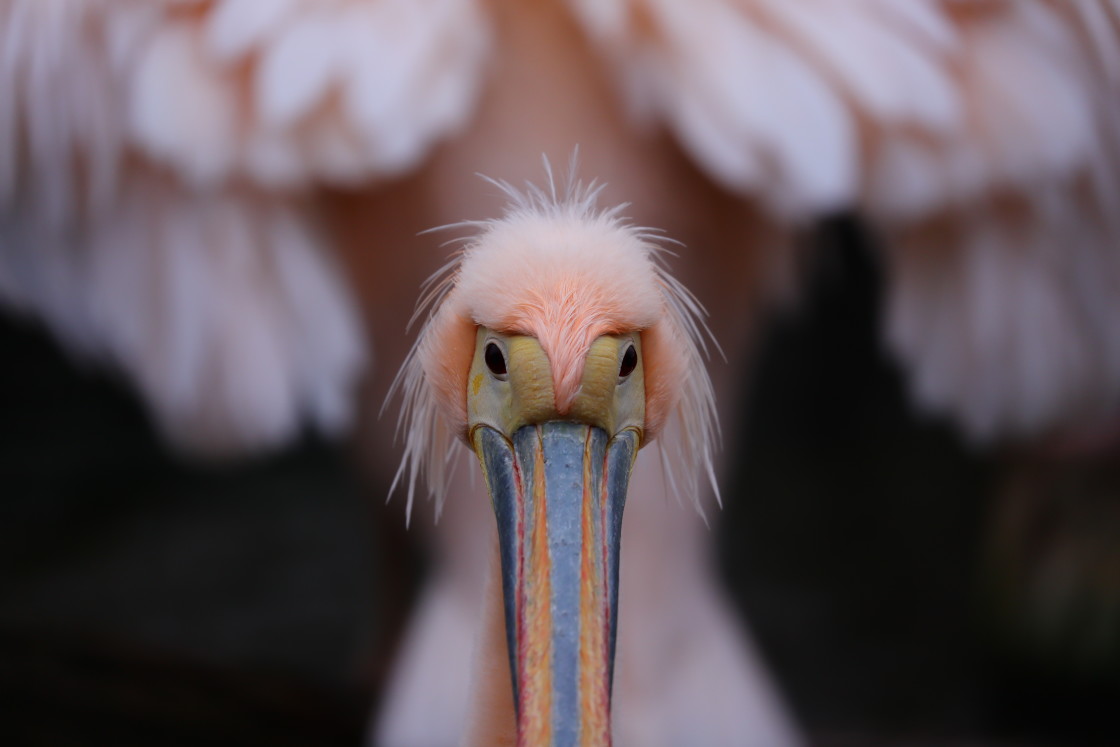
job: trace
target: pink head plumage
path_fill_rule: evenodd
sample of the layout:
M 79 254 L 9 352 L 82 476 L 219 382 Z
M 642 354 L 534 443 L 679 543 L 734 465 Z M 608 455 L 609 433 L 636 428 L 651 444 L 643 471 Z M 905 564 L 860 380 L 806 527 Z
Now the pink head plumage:
M 393 387 L 405 400 L 400 422 L 406 433 L 406 453 L 397 479 L 408 479 L 410 508 L 418 475 L 423 471 L 430 490 L 442 499 L 448 476 L 447 450 L 457 448 L 465 434 L 467 376 L 478 326 L 537 337 L 550 362 L 557 412 L 565 414 L 577 395 L 588 347 L 598 336 L 637 331 L 642 335 L 646 388 L 646 442 L 655 438 L 673 417 L 679 421 L 669 459 L 685 469 L 679 489 L 695 496 L 699 473 L 711 474 L 712 449 L 718 436 L 711 384 L 704 365 L 706 331 L 699 302 L 660 264 L 661 238 L 653 231 L 632 226 L 620 217 L 623 206 L 603 210 L 596 205 L 601 188 L 569 179 L 568 188 L 559 194 L 546 160 L 548 190 L 530 184 L 522 191 L 504 182 L 491 180 L 510 200 L 501 218 L 466 222 L 447 227 L 473 230 L 456 256 L 432 278 L 417 313 L 430 314 Z

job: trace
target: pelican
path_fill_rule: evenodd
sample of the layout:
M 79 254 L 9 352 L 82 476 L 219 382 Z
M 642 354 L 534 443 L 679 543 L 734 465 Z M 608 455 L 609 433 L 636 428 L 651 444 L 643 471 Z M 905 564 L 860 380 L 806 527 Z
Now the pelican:
M 469 444 L 481 465 L 497 524 L 494 552 L 501 577 L 490 580 L 487 618 L 503 620 L 508 649 L 485 635 L 472 686 L 476 702 L 470 744 L 542 745 L 611 743 L 610 701 L 618 619 L 620 536 L 630 474 L 639 449 L 656 439 L 670 419 L 676 418 L 686 477 L 701 468 L 710 474 L 715 424 L 714 398 L 701 356 L 703 325 L 696 300 L 657 263 L 657 235 L 622 222 L 619 209 L 597 209 L 597 189 L 573 184 L 561 195 L 551 178 L 548 190 L 500 185 L 511 201 L 502 218 L 471 224 L 478 230 L 427 296 L 433 310 L 397 380 L 406 397 L 407 465 L 441 485 L 448 456 L 443 445 Z M 493 664 L 508 659 L 509 671 Z
M 409 351 L 404 329 L 418 284 L 440 264 L 443 250 L 422 229 L 500 213 L 506 198 L 478 186 L 475 171 L 520 183 L 536 177 L 541 152 L 560 162 L 579 144 L 586 170 L 605 181 L 604 203 L 626 203 L 634 224 L 659 226 L 685 245 L 673 271 L 704 301 L 729 363 L 709 371 L 726 430 L 763 306 L 796 300 L 795 247 L 799 226 L 836 210 L 857 210 L 874 229 L 887 281 L 883 342 L 908 371 L 915 402 L 952 419 L 977 443 L 1024 441 L 1109 426 L 1120 396 L 1119 126 L 1120 6 L 1113 0 L 689 0 L 0 0 L 0 299 L 42 322 L 76 353 L 120 370 L 133 382 L 169 443 L 209 457 L 275 448 L 308 427 L 328 433 L 358 432 L 370 471 L 395 469 L 391 424 L 362 422 Z M 710 571 L 703 523 L 697 513 L 677 510 L 647 449 L 634 464 L 622 551 L 613 729 L 619 743 L 784 744 L 797 736 Z M 432 538 L 437 568 L 420 600 L 372 737 L 383 744 L 454 744 L 467 721 L 474 641 L 502 641 L 502 626 L 475 586 L 492 563 L 486 489 L 446 475 L 420 452 L 443 455 L 471 420 L 441 397 L 405 399 L 433 419 L 409 420 L 407 484 L 421 471 L 447 500 Z M 399 386 L 422 386 L 435 353 L 418 347 Z M 685 501 L 714 506 L 707 480 L 683 488 Z M 696 446 L 696 438 L 669 420 L 659 440 Z M 435 318 L 462 294 L 444 286 Z M 573 366 L 554 396 L 584 370 Z

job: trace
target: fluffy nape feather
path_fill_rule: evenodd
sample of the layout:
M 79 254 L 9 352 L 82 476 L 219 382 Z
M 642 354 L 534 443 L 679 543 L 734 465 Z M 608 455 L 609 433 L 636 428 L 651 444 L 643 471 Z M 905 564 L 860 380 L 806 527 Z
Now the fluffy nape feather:
M 438 516 L 466 429 L 466 380 L 478 325 L 537 337 L 549 356 L 558 398 L 574 396 L 588 345 L 601 334 L 641 331 L 646 381 L 646 442 L 661 434 L 662 457 L 673 492 L 689 496 L 700 511 L 698 490 L 702 473 L 715 485 L 711 459 L 719 437 L 712 386 L 705 367 L 709 334 L 700 302 L 664 267 L 664 239 L 654 230 L 635 227 L 621 217 L 625 204 L 604 210 L 597 205 L 602 186 L 575 180 L 575 160 L 564 188 L 558 188 L 546 159 L 547 190 L 528 183 L 523 191 L 503 181 L 490 180 L 510 201 L 500 218 L 459 223 L 443 229 L 469 229 L 473 234 L 456 240 L 464 246 L 428 280 L 414 319 L 426 314 L 426 321 L 389 394 L 403 400 L 397 431 L 404 434 L 405 454 L 392 487 L 407 482 L 407 512 L 410 516 L 418 480 L 422 477 L 436 500 Z

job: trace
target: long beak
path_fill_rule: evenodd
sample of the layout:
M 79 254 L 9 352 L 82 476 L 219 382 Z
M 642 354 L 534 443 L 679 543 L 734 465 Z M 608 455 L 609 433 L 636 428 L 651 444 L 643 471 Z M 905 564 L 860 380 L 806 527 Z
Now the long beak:
M 610 703 L 616 628 L 618 569 L 621 521 L 629 477 L 638 446 L 638 434 L 628 429 L 611 439 L 601 428 L 574 423 L 553 422 L 519 428 L 511 442 L 498 431 L 481 425 L 471 435 L 487 481 L 498 525 L 508 647 L 517 716 L 519 746 L 551 745 L 561 747 L 610 744 Z

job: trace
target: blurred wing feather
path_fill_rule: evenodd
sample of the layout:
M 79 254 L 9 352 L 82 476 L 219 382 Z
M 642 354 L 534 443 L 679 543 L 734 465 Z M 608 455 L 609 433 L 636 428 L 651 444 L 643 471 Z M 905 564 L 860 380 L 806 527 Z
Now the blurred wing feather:
M 970 129 L 942 143 L 880 133 L 879 171 L 872 175 L 864 205 L 882 228 L 888 272 L 886 335 L 888 343 L 912 372 L 917 399 L 929 410 L 953 415 L 973 438 L 983 440 L 1093 427 L 1113 416 L 1120 399 L 1120 225 L 1120 97 L 1116 63 L 1120 48 L 1120 7 L 1096 1 L 1077 3 L 995 3 L 967 29 L 961 62 L 961 88 Z M 917 161 L 903 163 L 908 151 Z
M 1120 400 L 1120 260 L 1120 191 L 1120 4 L 1113 0 L 848 0 L 700 0 L 688 4 L 662 0 L 569 0 L 612 67 L 636 114 L 664 121 L 712 178 L 794 221 L 838 209 L 860 209 L 880 228 L 888 271 L 887 341 L 913 372 L 918 399 L 931 408 L 953 414 L 978 438 L 1026 434 L 1083 423 Z
M 472 107 L 487 43 L 486 26 L 473 0 L 92 0 L 8 0 L 0 4 L 0 299 L 44 320 L 72 348 L 119 366 L 136 381 L 165 433 L 182 446 L 209 452 L 280 444 L 307 422 L 336 431 L 351 415 L 350 397 L 366 354 L 348 289 L 333 266 L 324 239 L 315 233 L 306 192 L 322 182 L 346 183 L 386 177 L 415 165 L 434 143 L 464 122 Z
M 244 177 L 270 188 L 294 188 L 312 181 L 350 182 L 395 174 L 413 167 L 433 143 L 464 125 L 475 100 L 488 42 L 487 24 L 475 0 L 287 0 L 265 3 L 248 0 L 187 0 L 188 11 L 171 9 L 158 19 L 156 29 L 136 49 L 135 72 L 126 84 L 131 113 L 128 131 L 151 158 L 204 184 Z M 199 175 L 195 133 L 211 133 L 214 168 Z M 447 78 L 453 80 L 454 106 L 432 104 L 437 99 L 446 100 Z M 207 106 L 195 106 L 192 94 L 197 90 Z M 277 152 L 291 154 L 278 166 Z M 154 120 L 151 111 L 165 112 Z
M 300 190 L 325 182 L 367 181 L 411 169 L 436 141 L 465 123 L 475 101 L 488 42 L 488 26 L 474 0 L 89 0 L 80 4 L 52 0 L 8 0 L 0 5 L 0 190 L 0 207 L 11 203 L 17 184 L 54 223 L 69 219 L 92 199 L 112 198 L 116 171 L 133 160 L 168 171 L 190 188 L 219 188 L 231 182 L 246 182 L 260 190 Z
M 43 318 L 70 348 L 127 370 L 154 411 L 155 420 L 173 443 L 196 452 L 211 453 L 280 446 L 306 422 L 328 433 L 346 426 L 351 413 L 348 400 L 364 360 L 363 341 L 347 290 L 310 228 L 298 201 L 281 201 L 243 189 L 188 194 L 168 179 L 130 171 L 113 206 L 82 225 L 80 232 L 5 214 L 0 223 L 0 294 L 9 304 Z

